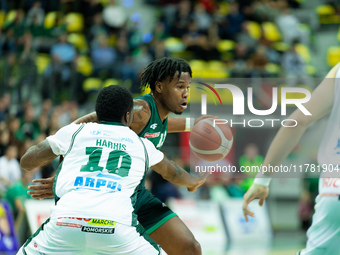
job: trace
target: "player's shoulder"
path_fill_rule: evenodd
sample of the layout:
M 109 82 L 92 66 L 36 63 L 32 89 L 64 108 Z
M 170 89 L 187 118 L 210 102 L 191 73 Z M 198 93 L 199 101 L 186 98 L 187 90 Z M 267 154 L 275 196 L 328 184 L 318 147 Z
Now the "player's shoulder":
M 151 115 L 151 111 L 149 105 L 145 100 L 141 99 L 134 99 L 134 117 L 133 122 L 146 122 L 150 119 Z

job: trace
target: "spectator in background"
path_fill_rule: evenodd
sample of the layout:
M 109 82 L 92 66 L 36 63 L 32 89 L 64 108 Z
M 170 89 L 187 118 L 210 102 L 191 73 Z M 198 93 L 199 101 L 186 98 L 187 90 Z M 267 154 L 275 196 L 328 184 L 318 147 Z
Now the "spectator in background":
M 162 22 L 158 22 L 156 25 L 155 29 L 153 33 L 153 37 L 154 41 L 158 42 L 161 41 L 165 40 L 168 36 L 166 31 L 165 30 L 165 24 Z
M 207 13 L 208 12 L 209 14 L 213 14 L 214 12 L 215 10 L 216 12 L 216 4 L 215 2 L 217 1 L 213 0 L 200 0 L 199 3 L 204 6 L 204 7 Z
M 16 40 L 14 36 L 14 32 L 12 28 L 8 28 L 10 29 L 6 29 L 6 35 L 4 35 L 2 31 L 1 36 L 1 42 L 0 40 L 1 46 L 1 56 L 3 56 L 7 54 L 7 53 L 11 53 L 15 51 L 16 49 Z
M 81 12 L 85 18 L 84 20 L 85 22 L 85 27 L 89 27 L 93 24 L 94 20 L 94 16 L 95 16 L 102 13 L 103 7 L 100 1 L 101 0 L 83 0 L 80 8 Z
M 266 54 L 266 50 L 265 46 L 261 45 L 259 45 L 256 50 L 255 52 L 250 58 L 248 62 L 248 64 L 250 71 L 250 77 L 253 78 L 263 78 L 268 77 L 268 73 L 266 70 L 266 66 L 268 63 L 267 55 Z
M 103 21 L 101 13 L 96 13 L 93 19 L 93 22 L 90 27 L 88 35 L 89 41 L 91 42 L 96 38 L 97 38 L 102 35 L 104 35 L 108 36 L 108 30 L 104 24 Z
M 25 15 L 24 11 L 22 9 L 18 9 L 17 11 L 16 9 L 16 15 L 14 21 L 6 26 L 6 29 L 10 29 L 9 28 L 13 29 L 14 35 L 15 38 L 17 39 L 21 37 L 24 33 L 26 28 L 25 19 L 24 17 Z
M 45 16 L 45 11 L 41 8 L 41 4 L 40 1 L 35 1 L 33 4 L 32 8 L 27 12 L 26 18 L 26 22 L 27 26 L 30 26 L 33 22 L 34 20 L 34 18 L 37 25 L 43 25 Z
M 103 34 L 104 35 L 100 35 L 97 39 L 98 41 L 98 45 L 93 47 L 91 50 L 91 59 L 93 64 L 94 70 L 94 76 L 100 77 L 103 78 L 107 78 L 112 77 L 114 64 L 116 60 L 116 53 L 113 47 L 108 46 L 108 40 L 107 36 Z
M 244 154 L 239 158 L 239 166 L 242 167 L 248 167 L 251 169 L 259 169 L 259 168 L 263 162 L 264 158 L 264 157 L 259 154 L 259 149 L 257 145 L 253 143 L 250 143 L 245 146 L 244 150 Z M 246 192 L 253 182 L 254 177 L 255 177 L 257 172 L 247 172 L 246 175 L 246 179 L 245 179 L 240 183 L 240 187 L 241 185 L 243 191 Z
M 183 36 L 182 40 L 185 45 L 186 45 L 186 49 L 187 51 L 191 51 L 196 59 L 206 59 L 207 55 L 205 51 L 207 49 L 205 49 L 207 42 L 207 36 L 202 33 L 198 28 L 196 21 L 191 21 L 189 24 L 188 28 L 188 32 Z
M 192 18 L 196 23 L 199 30 L 204 33 L 207 33 L 207 31 L 212 24 L 212 18 L 209 13 L 207 13 L 205 8 L 203 4 L 197 3 L 192 14 Z
M 224 21 L 223 20 L 221 25 L 220 23 L 220 37 L 223 39 L 230 39 L 235 40 L 237 34 L 241 32 L 242 30 L 242 24 L 244 20 L 244 15 L 240 12 L 239 8 L 239 4 L 236 2 L 231 2 L 229 6 L 229 12 Z
M 297 86 L 299 82 L 303 82 L 303 84 L 308 84 L 308 83 L 305 71 L 305 64 L 303 60 L 299 54 L 297 53 L 296 48 L 298 44 L 298 41 L 294 41 L 292 45 L 290 50 L 285 52 L 282 57 L 282 60 L 281 65 L 285 73 L 286 81 L 286 83 L 290 86 Z
M 25 171 L 21 171 L 22 177 L 10 186 L 6 194 L 6 199 L 9 203 L 12 209 L 14 216 L 15 223 L 18 237 L 20 244 L 23 244 L 30 232 L 27 219 L 25 207 L 25 201 L 32 198 L 27 194 L 28 186 L 32 182 L 33 176 L 36 171 L 29 172 Z
M 231 64 L 232 77 L 242 78 L 245 77 L 249 77 L 249 70 L 247 62 L 250 56 L 249 51 L 246 45 L 242 43 L 237 43 L 235 49 L 235 54 L 233 58 L 234 60 Z
M 134 66 L 133 61 L 131 54 L 126 36 L 122 36 L 118 38 L 118 39 L 116 47 L 117 59 L 114 69 L 115 69 L 115 77 L 118 78 L 122 79 L 124 83 L 129 81 L 133 84 L 137 85 L 138 77 L 138 71 L 136 67 Z
M 163 41 L 158 41 L 160 42 L 156 42 L 151 49 L 151 53 L 154 60 L 159 58 L 168 57 L 170 56 L 170 53 L 165 46 L 165 42 Z
M 265 0 L 261 1 L 255 1 L 253 5 L 253 13 L 255 20 L 261 23 L 267 21 L 274 22 L 280 13 L 280 11 L 278 8 L 278 6 L 277 1 L 269 0 Z
M 0 95 L 3 95 L 0 98 L 0 123 L 6 120 L 6 115 L 8 115 L 9 111 L 9 109 L 11 102 L 10 94 L 6 91 L 0 91 L 4 93 L 4 94 L 1 93 Z M 3 87 L 2 85 L 1 87 Z
M 258 41 L 250 35 L 247 21 L 246 21 L 242 23 L 242 30 L 236 37 L 236 42 L 246 46 L 249 52 L 254 52 L 258 44 Z
M 15 145 L 10 145 L 6 150 L 4 156 L 0 157 L 0 198 L 4 198 L 9 187 L 15 183 L 16 181 L 20 179 L 21 175 L 20 166 L 18 160 L 17 161 L 18 155 L 18 149 Z
M 302 31 L 300 22 L 295 15 L 292 14 L 287 1 L 285 0 L 279 0 L 278 2 L 280 5 L 281 14 L 276 18 L 276 23 L 278 27 L 282 33 L 283 39 L 284 42 L 290 45 L 295 41 L 298 40 L 302 43 L 309 46 L 310 42 L 309 38 L 310 36 L 308 30 L 303 30 Z
M 9 116 L 8 123 L 8 128 L 9 132 L 10 140 L 9 144 L 17 144 L 18 142 L 16 138 L 15 139 L 15 134 L 17 130 L 18 130 L 20 126 L 20 122 L 19 118 L 13 116 Z
M 4 156 L 7 148 L 9 144 L 10 140 L 10 135 L 9 131 L 6 126 L 5 128 L 1 129 L 0 132 L 0 156 Z
M 67 34 L 65 33 L 60 35 L 58 39 L 58 43 L 52 46 L 50 55 L 51 53 L 52 63 L 45 69 L 45 77 L 47 80 L 45 83 L 49 85 L 45 87 L 45 97 L 50 98 L 54 98 L 58 92 L 60 95 L 68 86 L 70 82 L 72 73 L 74 73 L 74 64 L 76 57 L 76 51 L 75 47 L 71 44 L 67 42 Z M 74 89 L 70 85 L 68 89 Z
M 2 58 L 0 64 L 0 78 L 3 84 L 5 91 L 10 94 L 11 100 L 12 101 L 17 101 L 20 96 L 19 93 L 18 89 L 23 73 L 22 75 L 20 64 L 16 55 L 15 52 L 12 52 L 8 54 L 6 58 Z M 12 100 L 14 99 L 14 96 L 16 100 Z
M 289 78 L 294 78 L 301 77 L 304 73 L 304 62 L 300 55 L 297 53 L 296 48 L 298 44 L 298 41 L 294 41 L 289 51 L 285 52 L 282 58 L 282 63 L 281 63 L 284 70 Z
M 30 172 L 26 171 L 21 171 L 20 169 L 21 173 L 21 178 L 20 178 L 10 186 L 8 190 L 6 195 L 6 199 L 10 204 L 12 208 L 14 214 L 15 220 L 20 212 L 25 213 L 25 209 L 24 204 L 25 200 L 32 198 L 27 194 L 28 188 L 28 186 L 31 182 L 35 171 Z
M 189 24 L 191 20 L 191 5 L 190 1 L 186 0 L 182 0 L 179 4 L 176 11 L 174 22 L 170 29 L 170 34 L 175 37 L 181 38 L 186 32 Z
M 134 62 L 136 67 L 138 71 L 138 73 L 141 73 L 148 64 L 153 61 L 152 56 L 150 53 L 147 45 L 143 45 L 139 48 L 139 52 L 134 57 Z
M 23 143 L 27 140 L 31 140 L 34 141 L 39 138 L 40 133 L 40 129 L 39 124 L 35 119 L 34 114 L 34 110 L 33 106 L 29 103 L 26 103 L 25 108 L 24 116 L 20 121 L 20 127 L 16 130 L 15 134 L 15 138 L 20 142 Z

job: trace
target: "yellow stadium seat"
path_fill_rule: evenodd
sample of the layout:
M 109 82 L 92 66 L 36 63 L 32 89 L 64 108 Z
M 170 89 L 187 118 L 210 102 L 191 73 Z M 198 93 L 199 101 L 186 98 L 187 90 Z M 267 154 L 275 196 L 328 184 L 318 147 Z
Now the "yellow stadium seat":
M 84 26 L 84 19 L 82 14 L 78 13 L 69 13 L 65 16 L 64 20 L 64 24 L 65 22 L 67 32 L 72 32 L 70 33 L 76 32 L 80 32 L 83 30 Z
M 102 87 L 102 80 L 98 78 L 91 77 L 86 79 L 85 80 L 83 83 L 83 88 L 84 92 L 91 92 L 100 90 Z
M 327 61 L 328 65 L 332 67 L 336 65 L 336 64 L 340 62 L 340 47 L 334 46 L 332 47 L 330 47 L 327 52 Z
M 333 6 L 331 5 L 321 5 L 316 8 L 316 11 L 319 16 L 320 15 L 331 15 L 335 14 L 335 10 Z
M 180 38 L 172 37 L 168 37 L 170 38 L 165 39 L 164 44 L 165 42 L 165 48 L 171 52 L 179 52 L 184 51 L 186 47 Z
M 281 72 L 281 68 L 280 65 L 279 65 L 272 63 L 268 63 L 265 67 L 266 72 L 270 73 L 271 74 L 279 74 Z
M 221 61 L 217 61 L 213 60 L 215 61 L 209 61 L 207 64 L 207 65 L 202 74 L 202 78 L 206 78 L 211 79 L 209 78 L 215 79 L 228 78 L 230 75 L 225 66 Z
M 15 10 L 10 10 L 6 15 L 5 20 L 4 22 L 5 26 L 11 24 L 13 22 L 14 22 L 16 15 L 17 11 Z
M 248 30 L 248 34 L 249 32 L 250 36 L 257 40 L 260 39 L 261 35 L 262 31 L 261 33 L 261 28 L 260 24 L 254 21 L 250 21 L 246 23 L 247 28 Z
M 122 80 L 118 79 L 117 79 L 109 78 L 111 79 L 106 79 L 103 84 L 103 87 L 106 87 L 112 85 L 122 85 Z
M 70 35 L 69 33 L 67 40 L 72 44 L 80 51 L 84 52 L 88 50 L 88 47 L 86 39 L 84 34 L 75 33 L 71 33 Z
M 110 3 L 110 0 L 100 0 L 100 2 L 104 8 L 106 6 Z
M 45 29 L 50 29 L 57 25 L 58 25 L 60 24 L 56 24 L 57 20 L 58 20 L 58 16 L 62 15 L 61 14 L 60 12 L 57 12 L 53 11 L 55 12 L 50 12 L 46 14 L 44 21 L 44 25 Z
M 43 73 L 47 67 L 50 63 L 50 56 L 49 54 L 45 54 L 41 53 L 36 56 L 35 63 L 37 67 L 37 71 L 39 74 L 43 74 Z
M 309 49 L 306 45 L 302 44 L 297 44 L 296 46 L 296 50 L 297 52 L 301 57 L 305 63 L 310 63 L 311 61 L 311 55 Z
M 225 2 L 219 2 L 218 5 L 217 14 L 223 16 L 227 16 L 225 15 L 229 14 L 229 3 Z
M 191 67 L 193 75 L 193 77 L 198 78 L 203 78 L 202 75 L 205 70 L 206 72 L 207 67 L 207 63 L 205 61 L 201 60 L 192 60 L 188 62 Z
M 276 25 L 274 23 L 270 22 L 263 22 L 262 25 L 262 27 L 264 35 L 265 38 L 273 42 L 281 41 L 282 37 L 280 32 Z
M 331 5 L 321 5 L 316 8 L 316 11 L 319 17 L 319 20 L 320 24 L 333 24 L 340 23 L 340 17 L 336 12 L 335 8 Z
M 312 76 L 317 74 L 317 71 L 315 67 L 311 65 L 306 65 L 305 68 L 306 73 L 310 75 L 312 75 Z
M 236 44 L 234 41 L 230 40 L 220 40 L 217 45 L 217 47 L 218 51 L 223 52 L 230 51 L 234 49 Z
M 290 47 L 287 43 L 281 42 L 274 42 L 272 46 L 275 50 L 284 52 L 290 49 Z
M 3 28 L 5 23 L 5 19 L 6 15 L 4 11 L 0 11 L 0 27 Z
M 88 56 L 79 56 L 77 59 L 77 71 L 78 71 L 84 75 L 86 76 L 90 76 L 92 74 L 93 70 L 93 66 L 91 60 Z

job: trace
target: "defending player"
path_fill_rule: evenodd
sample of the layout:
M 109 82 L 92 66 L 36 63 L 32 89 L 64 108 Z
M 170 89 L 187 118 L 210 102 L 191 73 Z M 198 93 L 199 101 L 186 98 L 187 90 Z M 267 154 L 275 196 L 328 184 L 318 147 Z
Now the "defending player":
M 151 90 L 150 94 L 138 97 L 134 101 L 134 117 L 130 128 L 140 136 L 148 139 L 155 145 L 157 149 L 161 148 L 168 132 L 182 132 L 189 129 L 189 119 L 172 117 L 168 117 L 171 112 L 180 114 L 186 109 L 188 101 L 188 91 L 192 76 L 191 68 L 184 60 L 172 58 L 162 58 L 154 61 L 149 64 L 141 75 L 141 87 L 150 86 Z M 180 218 L 145 188 L 143 179 L 143 183 L 139 187 L 135 211 L 138 217 L 138 220 L 152 239 L 158 243 L 169 255 L 177 255 L 181 254 L 192 255 L 201 255 L 201 250 L 200 245 L 195 239 L 193 235 Z M 36 180 L 36 182 L 47 183 L 30 187 L 28 188 L 37 189 L 46 189 L 30 191 L 32 197 L 38 198 L 51 197 L 51 192 L 48 187 L 48 179 Z M 95 112 L 78 119 L 76 123 L 96 122 L 97 118 Z M 45 195 L 41 193 L 46 191 Z
M 291 128 L 282 127 L 275 137 L 268 151 L 263 164 L 272 166 L 279 165 L 297 144 L 307 128 L 310 125 L 331 111 L 326 131 L 318 151 L 318 161 L 319 165 L 328 165 L 339 166 L 339 155 L 337 150 L 340 132 L 340 74 L 339 63 L 327 74 L 327 76 L 315 90 L 309 102 L 304 104 L 305 107 L 313 116 L 306 116 L 298 109 L 288 118 L 298 121 L 298 126 Z M 315 210 L 311 227 L 308 229 L 307 234 L 308 239 L 306 247 L 298 254 L 305 255 L 340 255 L 339 239 L 340 235 L 340 178 L 319 178 L 319 194 L 316 200 Z M 270 182 L 272 173 L 264 175 L 260 173 L 244 196 L 243 212 L 247 221 L 249 216 L 254 217 L 254 213 L 248 209 L 248 205 L 251 201 L 258 198 L 260 205 L 263 205 L 264 201 L 268 195 Z
M 55 206 L 52 207 L 51 216 L 31 238 L 22 247 L 18 254 L 108 254 L 145 255 L 160 254 L 159 250 L 144 238 L 137 230 L 137 218 L 134 212 L 138 186 L 143 180 L 146 172 L 151 165 L 163 178 L 179 185 L 185 186 L 191 191 L 195 191 L 197 187 L 204 183 L 205 178 L 194 178 L 183 169 L 171 162 L 147 139 L 140 138 L 127 126 L 131 125 L 133 110 L 133 100 L 129 91 L 117 85 L 104 88 L 99 92 L 96 102 L 96 110 L 98 123 L 76 124 L 71 124 L 62 128 L 54 135 L 50 136 L 42 142 L 30 148 L 22 158 L 20 163 L 22 168 L 29 171 L 48 163 L 61 154 L 65 157 L 58 168 L 54 181 L 54 188 Z

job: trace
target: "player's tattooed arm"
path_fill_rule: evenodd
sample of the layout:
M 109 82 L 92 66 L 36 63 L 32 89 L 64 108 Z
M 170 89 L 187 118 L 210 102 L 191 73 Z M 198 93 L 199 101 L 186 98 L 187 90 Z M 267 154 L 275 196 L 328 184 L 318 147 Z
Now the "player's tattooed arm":
M 97 122 L 97 117 L 96 112 L 92 112 L 92 113 L 86 115 L 82 117 L 81 117 L 74 121 L 75 124 L 87 123 L 92 122 Z
M 48 141 L 44 140 L 38 144 L 29 148 L 25 154 L 21 157 L 20 164 L 21 168 L 27 171 L 31 171 L 38 167 L 45 165 L 49 163 L 57 157 L 53 152 Z
M 144 128 L 148 122 L 151 116 L 151 112 L 148 104 L 146 101 L 139 99 L 135 99 L 134 102 L 134 106 L 133 119 L 132 123 L 130 127 L 135 133 L 139 134 Z
M 188 191 L 191 192 L 195 192 L 197 188 L 203 184 L 206 180 L 207 177 L 209 173 L 205 173 L 195 177 L 192 176 L 182 168 L 174 162 L 169 160 L 167 157 L 163 157 L 165 158 L 159 163 L 151 167 L 152 169 L 158 173 L 166 180 L 177 185 L 183 186 L 187 187 Z

